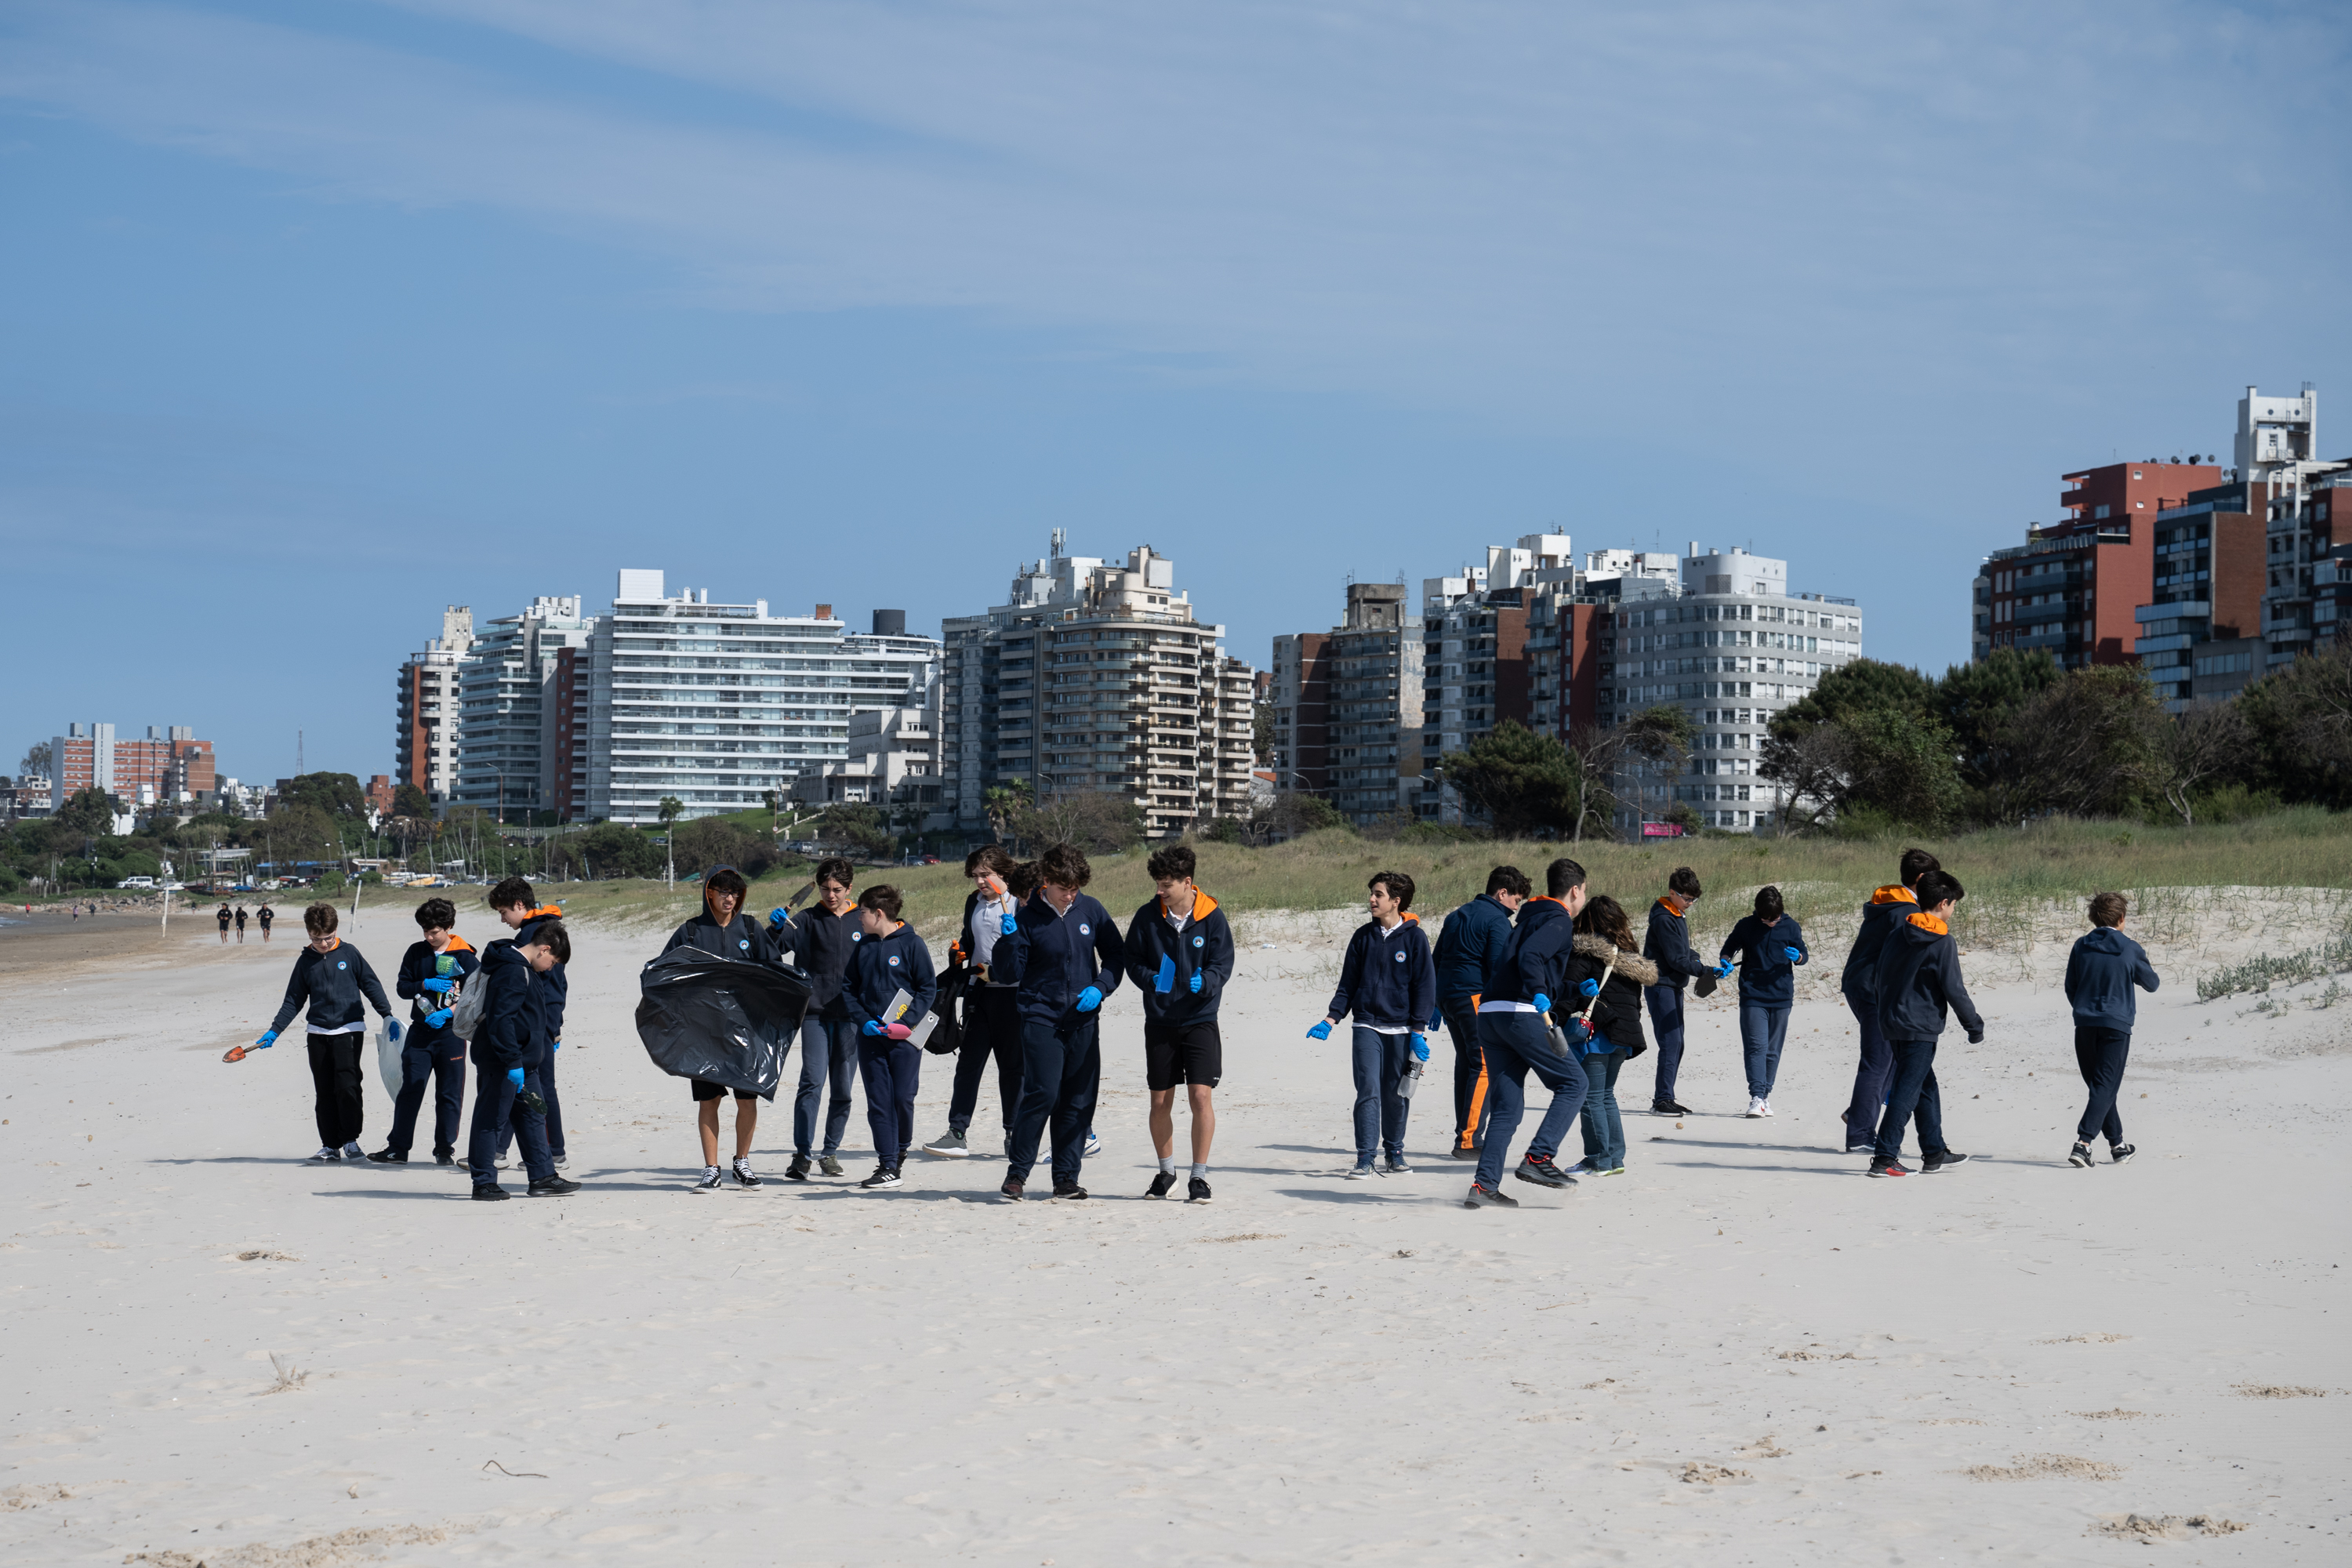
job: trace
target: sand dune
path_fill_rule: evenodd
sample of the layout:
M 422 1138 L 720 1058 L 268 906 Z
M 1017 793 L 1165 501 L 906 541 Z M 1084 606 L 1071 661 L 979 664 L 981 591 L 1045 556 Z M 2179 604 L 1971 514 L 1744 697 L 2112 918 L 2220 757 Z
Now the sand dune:
M 1800 1007 L 1771 1121 L 1746 1121 L 1729 1003 L 1700 1011 L 1683 1087 L 1693 1118 L 1630 1117 L 1631 1172 L 1558 1197 L 1520 1184 L 1517 1214 L 1464 1213 L 1439 1080 L 1418 1101 L 1415 1175 L 1346 1184 L 1349 1084 L 1340 1047 L 1307 1042 L 1348 920 L 1251 917 L 1232 1002 L 1214 1205 L 1151 1204 L 1134 998 L 1115 996 L 1089 1204 L 1000 1204 L 996 1162 L 922 1163 L 892 1195 L 833 1184 L 784 1184 L 789 1112 L 771 1108 L 759 1145 L 765 1188 L 697 1197 L 688 1093 L 649 1068 L 628 1023 L 643 936 L 583 932 L 563 1068 L 577 1197 L 474 1206 L 449 1171 L 308 1166 L 310 1087 L 299 1047 L 223 1067 L 218 1054 L 268 1022 L 294 949 L 219 946 L 208 927 L 0 968 L 7 1429 L 0 1457 L 0 1550 L 12 1563 L 919 1563 L 1666 1562 L 1694 1549 L 1740 1563 L 2056 1562 L 2342 1563 L 2352 1353 L 2343 1331 L 2352 1009 L 2196 1003 L 2192 974 L 2255 944 L 2310 941 L 2209 921 L 2155 953 L 2168 984 L 2144 1006 L 2125 1110 L 2140 1160 L 2083 1173 L 2062 1164 L 2080 1095 L 2056 983 L 2063 945 L 1979 956 L 1989 1040 L 1944 1053 L 1950 1135 L 1979 1160 L 1937 1176 L 1871 1183 L 1834 1146 L 1852 1068 L 1852 1026 L 1828 999 Z M 363 913 L 352 939 L 386 973 L 413 931 L 397 908 Z M 919 1133 L 942 1126 L 949 1072 L 928 1058 Z M 370 1079 L 368 1147 L 379 1145 L 389 1107 Z

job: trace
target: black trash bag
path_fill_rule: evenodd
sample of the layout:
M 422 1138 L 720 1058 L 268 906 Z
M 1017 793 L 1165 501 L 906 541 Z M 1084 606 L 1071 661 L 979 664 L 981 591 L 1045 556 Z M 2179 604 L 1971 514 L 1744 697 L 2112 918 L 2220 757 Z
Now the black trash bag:
M 812 994 L 812 980 L 798 968 L 716 956 L 692 947 L 679 947 L 649 961 L 641 971 L 642 997 L 635 1016 L 640 1037 L 655 1065 L 674 1077 L 694 1078 L 772 1100 L 780 1082 L 785 1056 L 797 1034 Z

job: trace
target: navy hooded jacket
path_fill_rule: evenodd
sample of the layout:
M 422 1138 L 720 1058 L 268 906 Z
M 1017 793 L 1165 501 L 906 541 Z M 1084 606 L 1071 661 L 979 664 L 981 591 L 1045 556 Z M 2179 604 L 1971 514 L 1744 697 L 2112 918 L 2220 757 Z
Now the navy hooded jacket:
M 1767 1005 L 1786 1005 L 1793 1003 L 1795 964 L 1806 963 L 1810 952 L 1796 918 L 1784 913 L 1771 926 L 1752 913 L 1739 920 L 1722 945 L 1720 958 L 1740 954 L 1739 992 L 1743 1000 Z M 1801 956 L 1793 962 L 1786 956 L 1786 949 L 1795 947 Z
M 452 935 L 445 952 L 436 953 L 426 942 L 418 941 L 407 950 L 394 984 L 397 995 L 412 1000 L 412 1028 L 425 1031 L 415 1043 L 430 1048 L 457 1044 L 445 1025 L 436 1028 L 423 1022 L 430 1013 L 451 1006 L 450 993 L 425 991 L 422 984 L 425 979 L 445 976 L 462 980 L 473 976 L 480 968 L 480 955 L 462 937 Z
M 1700 960 L 1689 942 L 1686 913 L 1677 915 L 1662 898 L 1654 901 L 1650 910 L 1643 954 L 1655 963 L 1659 971 L 1659 984 L 1681 992 L 1689 981 L 1709 971 L 1711 966 Z
M 1192 914 L 1180 931 L 1171 921 L 1157 896 L 1138 910 L 1125 935 L 1127 974 L 1139 989 L 1148 1022 L 1179 1026 L 1216 1021 L 1222 994 L 1234 967 L 1235 948 L 1228 921 L 1214 900 L 1197 889 Z M 1158 975 L 1164 958 L 1173 968 L 1171 986 L 1164 994 L 1158 990 Z M 1190 976 L 1197 972 L 1202 978 L 1199 993 L 1191 990 Z
M 314 1033 L 349 1032 L 363 1022 L 362 998 L 383 1016 L 390 1017 L 393 1006 L 366 960 L 348 942 L 341 942 L 327 953 L 307 946 L 297 959 L 282 1003 L 269 1027 L 272 1032 L 282 1033 L 299 1010 L 308 1004 L 307 1029 Z
M 1378 920 L 1368 921 L 1353 933 L 1343 962 L 1339 982 L 1326 1013 L 1331 1018 L 1353 1016 L 1357 1025 L 1368 1027 L 1423 1031 L 1434 1006 L 1436 978 L 1431 946 L 1416 918 L 1407 912 L 1394 929 L 1384 929 Z
M 1487 968 L 1501 953 L 1511 935 L 1513 915 L 1489 892 L 1460 905 L 1443 922 L 1434 952 L 1440 1005 L 1461 1004 L 1486 992 Z
M 1574 920 L 1558 897 L 1531 898 L 1521 907 L 1510 940 L 1489 970 L 1483 1006 L 1501 1000 L 1531 1004 L 1538 994 L 1545 995 L 1559 1009 L 1570 994 L 1567 973 L 1574 938 Z
M 1890 932 L 1884 945 L 1874 983 L 1879 1030 L 1890 1040 L 1932 1040 L 1940 1037 L 1947 1025 L 1947 1007 L 1959 1018 L 1969 1035 L 1980 1037 L 1984 1026 L 1963 984 L 1955 942 L 1942 920 L 1923 912 L 1910 916 Z
M 2159 979 L 2139 944 L 2114 928 L 2095 927 L 2078 940 L 2070 953 L 2064 986 L 2076 1025 L 2130 1031 L 2137 1018 L 2134 986 L 2154 993 L 2158 989 Z
M 903 921 L 885 936 L 871 937 L 859 931 L 861 939 L 852 952 L 839 1000 L 849 1020 L 861 1025 L 869 1020 L 891 1022 L 887 1011 L 895 994 L 903 989 L 911 1002 L 898 1020 L 911 1028 L 929 1015 L 939 986 L 928 946 L 908 923 Z
M 782 948 L 793 952 L 803 971 L 812 979 L 811 1008 L 823 1019 L 839 1021 L 848 1016 L 839 998 L 851 956 L 863 939 L 863 929 L 856 905 L 837 916 L 820 904 L 792 914 L 773 938 Z
M 567 964 L 558 962 L 543 973 L 534 975 L 533 1004 L 539 1014 L 539 1024 L 543 1038 L 550 1042 L 562 1039 L 568 993 Z M 537 942 L 537 928 L 562 918 L 560 907 L 554 905 L 543 905 L 530 911 L 515 932 L 514 940 L 518 946 L 528 946 Z
M 1875 889 L 1871 900 L 1863 907 L 1860 924 L 1842 973 L 1841 992 L 1851 1003 L 1874 1013 L 1874 986 L 1878 962 L 1888 934 L 1918 909 L 1916 896 L 1908 887 L 1894 883 Z
M 476 983 L 489 986 L 483 1004 L 484 1012 L 471 1041 L 471 1057 L 478 1068 L 503 1073 L 513 1068 L 535 1067 L 544 1056 L 543 1042 L 535 1038 L 538 1014 L 532 995 L 535 975 L 511 939 L 501 939 L 486 947 Z
M 1097 1014 L 1078 1014 L 1075 1007 L 1081 993 L 1090 985 L 1107 998 L 1119 984 L 1126 959 L 1121 935 L 1102 905 L 1091 896 L 1080 891 L 1066 914 L 1057 914 L 1041 892 L 1025 900 L 1017 915 L 1015 931 L 1000 938 L 992 952 L 992 976 L 1016 984 L 1016 1005 L 1023 1022 L 1058 1029 L 1079 1025 Z

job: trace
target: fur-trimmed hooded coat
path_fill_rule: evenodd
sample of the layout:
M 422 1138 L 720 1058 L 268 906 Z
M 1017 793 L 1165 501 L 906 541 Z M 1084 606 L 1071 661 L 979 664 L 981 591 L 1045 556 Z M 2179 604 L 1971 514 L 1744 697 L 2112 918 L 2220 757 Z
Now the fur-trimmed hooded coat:
M 1576 934 L 1567 971 L 1567 995 L 1556 1002 L 1555 1016 L 1563 1023 L 1581 1012 L 1588 1001 L 1580 990 L 1586 979 L 1601 980 L 1613 956 L 1616 964 L 1597 999 L 1591 1017 L 1596 1031 L 1632 1058 L 1648 1048 L 1642 1029 L 1643 987 L 1657 983 L 1658 965 L 1640 953 L 1617 949 L 1607 939 L 1589 931 Z

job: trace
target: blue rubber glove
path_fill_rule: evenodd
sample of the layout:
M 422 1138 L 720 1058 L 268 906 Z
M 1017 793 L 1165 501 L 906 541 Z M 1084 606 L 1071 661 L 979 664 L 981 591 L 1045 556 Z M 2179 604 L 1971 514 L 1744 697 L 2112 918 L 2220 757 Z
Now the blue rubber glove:
M 1307 1032 L 1307 1037 L 1318 1040 L 1328 1040 L 1331 1034 L 1331 1024 L 1328 1021 L 1320 1021 Z
M 1079 994 L 1076 1003 L 1076 1009 L 1082 1013 L 1093 1011 L 1098 1008 L 1103 999 L 1102 994 L 1098 988 L 1089 985 Z
M 453 1009 L 442 1008 L 427 1015 L 424 1021 L 426 1026 L 437 1028 L 446 1026 L 453 1016 Z
M 1799 948 L 1792 946 L 1784 947 L 1784 952 L 1787 958 L 1792 963 L 1801 962 L 1803 957 L 1803 953 Z
M 1155 993 L 1164 994 L 1171 991 L 1174 976 L 1174 967 L 1172 956 L 1163 954 L 1155 977 Z
M 1551 1009 L 1551 999 L 1546 994 L 1538 994 L 1531 999 L 1531 1005 L 1538 1014 L 1548 1014 Z
M 1715 973 L 1718 979 L 1729 978 L 1737 966 L 1735 961 L 1726 959 L 1716 967 Z
M 787 910 L 781 907 L 772 909 L 769 917 L 769 925 L 771 931 L 779 932 L 790 922 L 790 916 Z
M 550 1042 L 550 1051 L 551 1053 L 561 1048 L 562 1042 L 560 1037 Z
M 1426 1026 L 1429 1032 L 1434 1032 L 1444 1025 L 1444 1011 L 1440 1008 L 1433 1011 Z
M 1189 978 L 1189 988 L 1192 993 L 1197 994 L 1202 992 L 1203 985 L 1202 974 L 1195 971 Z
M 525 1072 L 520 1067 L 508 1069 L 505 1077 L 509 1085 L 517 1090 L 523 1089 L 525 1079 Z
M 421 990 L 440 994 L 446 994 L 456 983 L 455 977 L 436 975 L 421 982 Z
M 272 1047 L 278 1037 L 278 1031 L 271 1030 L 264 1033 L 257 1041 L 254 1048 L 268 1048 Z
M 879 1037 L 883 1031 L 883 1026 L 878 1020 L 868 1019 L 861 1026 L 861 1033 L 865 1036 L 870 1037 Z
M 1411 1047 L 1415 1061 L 1425 1062 L 1430 1059 L 1431 1053 L 1430 1048 L 1423 1036 L 1418 1032 L 1411 1035 Z
M 395 1019 L 386 1017 L 385 1024 L 389 1040 L 395 1045 L 402 1043 L 403 1032 L 400 1023 Z
M 1598 980 L 1587 977 L 1580 985 L 1578 994 L 1588 998 L 1597 996 L 1601 988 Z
M 1017 914 L 1009 912 L 1003 915 L 1001 921 L 1001 935 L 1013 935 L 1018 928 Z

